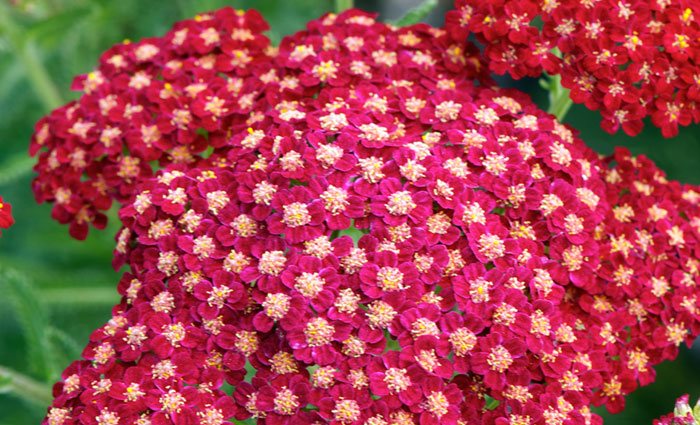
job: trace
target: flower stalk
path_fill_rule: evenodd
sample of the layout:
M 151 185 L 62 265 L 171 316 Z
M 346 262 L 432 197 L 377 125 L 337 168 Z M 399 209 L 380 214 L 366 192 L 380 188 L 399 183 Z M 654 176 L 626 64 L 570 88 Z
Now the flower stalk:
M 52 400 L 51 392 L 49 387 L 27 376 L 4 366 L 0 366 L 0 392 L 5 393 L 11 393 L 22 399 L 41 406 L 46 406 L 50 404 Z
M 336 13 L 339 13 L 345 10 L 350 9 L 354 7 L 354 1 L 352 0 L 335 0 L 335 9 Z
M 22 35 L 23 31 L 12 19 L 10 12 L 5 4 L 0 3 L 0 31 L 5 33 L 9 42 L 17 57 L 26 71 L 29 82 L 46 110 L 51 110 L 60 106 L 65 103 L 59 91 L 50 76 L 48 71 L 42 62 L 35 44 L 32 40 L 25 39 Z
M 41 297 L 44 303 L 52 305 L 68 305 L 72 306 L 83 305 L 113 305 L 119 301 L 118 295 L 110 288 L 47 288 L 42 290 Z M 76 293 L 80 293 L 79 297 L 74 296 Z
M 556 117 L 558 121 L 562 122 L 566 116 L 573 103 L 570 97 L 570 90 L 562 86 L 561 81 L 561 76 L 559 75 L 549 76 L 549 80 L 546 84 L 549 92 L 549 107 L 547 112 L 552 114 Z

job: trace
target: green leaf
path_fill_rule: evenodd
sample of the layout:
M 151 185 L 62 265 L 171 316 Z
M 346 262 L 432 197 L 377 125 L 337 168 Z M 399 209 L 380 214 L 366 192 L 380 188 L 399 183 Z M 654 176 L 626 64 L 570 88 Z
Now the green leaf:
M 692 416 L 694 420 L 696 425 L 700 424 L 700 398 L 696 403 L 694 407 L 691 410 L 689 405 L 688 406 L 690 410 L 691 415 Z
M 37 96 L 47 110 L 51 110 L 56 108 L 64 103 L 60 93 L 53 81 L 51 75 L 43 62 L 41 52 L 37 48 L 33 41 L 26 38 L 23 27 L 19 26 L 13 19 L 14 15 L 10 9 L 4 2 L 0 2 L 0 31 L 5 34 L 10 45 L 15 54 L 16 59 L 22 64 L 25 69 L 28 80 L 31 84 Z
M 344 11 L 345 10 L 350 9 L 354 7 L 354 1 L 352 0 L 335 0 L 335 11 L 336 13 L 340 13 Z
M 245 420 L 233 420 L 233 424 L 238 425 L 254 425 L 257 423 L 255 419 L 247 419 Z
M 414 8 L 410 10 L 402 17 L 392 23 L 398 27 L 402 27 L 412 25 L 420 22 L 427 16 L 436 8 L 438 4 L 438 0 L 424 0 L 421 4 Z
M 11 392 L 12 390 L 12 380 L 13 379 L 8 376 L 4 375 L 0 375 L 0 394 L 6 394 Z
M 48 17 L 30 25 L 24 30 L 24 36 L 29 39 L 43 40 L 56 38 L 66 31 L 66 28 L 73 28 L 91 15 L 100 4 L 91 2 L 87 5 L 75 6 Z
M 82 349 L 75 339 L 66 333 L 55 327 L 49 326 L 47 331 L 54 353 L 63 353 L 64 360 L 68 363 L 73 360 L 80 357 Z
M 14 182 L 30 173 L 35 162 L 35 159 L 30 157 L 25 152 L 14 156 L 5 161 L 0 167 L 0 187 Z
M 11 369 L 0 365 L 0 393 L 12 394 L 22 399 L 43 407 L 50 405 L 52 400 L 51 390 L 49 386 L 37 382 L 31 378 Z
M 353 240 L 356 247 L 357 246 L 359 239 L 367 232 L 360 229 L 358 229 L 353 226 L 352 226 L 347 229 L 342 230 L 338 232 L 338 237 L 348 235 L 346 236 L 350 236 Z
M 72 307 L 89 306 L 111 306 L 119 302 L 120 297 L 117 291 L 112 287 L 105 286 L 85 287 L 67 287 L 61 284 L 61 287 L 43 289 L 41 295 L 41 299 L 44 304 L 53 307 L 59 305 L 63 305 Z M 79 297 L 74 296 L 79 293 Z
M 488 410 L 493 410 L 499 406 L 501 402 L 493 398 L 488 395 L 485 395 L 485 409 Z
M 30 369 L 46 381 L 50 381 L 56 378 L 58 372 L 49 337 L 47 333 L 48 326 L 48 318 L 45 307 L 41 301 L 38 293 L 25 276 L 13 270 L 3 268 L 0 272 L 0 284 L 5 290 L 5 299 L 8 299 L 16 314 L 15 316 L 22 327 L 26 343 L 26 351 Z
M 556 75 L 551 77 L 550 78 L 548 87 L 549 95 L 549 107 L 547 112 L 554 115 L 558 121 L 562 122 L 571 107 L 573 102 L 570 96 L 570 90 L 561 85 L 561 75 Z
M 10 110 L 10 108 L 16 107 L 16 99 L 11 98 L 10 94 L 13 89 L 23 83 L 25 76 L 21 64 L 15 61 L 7 61 L 0 69 L 0 97 L 3 101 L 0 107 L 1 107 L 5 110 Z M 1 49 L 2 47 L 0 44 L 0 56 L 4 53 Z M 7 120 L 7 116 L 3 116 L 3 120 Z

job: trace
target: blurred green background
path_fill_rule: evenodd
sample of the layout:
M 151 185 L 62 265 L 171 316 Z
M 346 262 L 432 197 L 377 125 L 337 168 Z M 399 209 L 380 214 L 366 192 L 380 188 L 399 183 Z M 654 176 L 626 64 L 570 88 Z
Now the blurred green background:
M 7 393 L 7 383 L 2 378 L 2 367 L 7 367 L 31 377 L 40 385 L 36 390 L 45 391 L 70 361 L 77 358 L 91 331 L 109 319 L 111 305 L 117 301 L 115 286 L 119 276 L 110 266 L 117 223 L 114 219 L 104 232 L 91 231 L 88 241 L 78 242 L 68 237 L 67 229 L 50 219 L 50 206 L 35 204 L 30 188 L 32 162 L 27 156 L 28 142 L 35 122 L 59 103 L 75 97 L 68 89 L 74 75 L 91 71 L 102 51 L 126 38 L 134 39 L 164 34 L 175 21 L 226 5 L 242 8 L 257 7 L 271 24 L 270 37 L 276 42 L 282 37 L 304 27 L 306 21 L 332 9 L 331 0 L 265 0 L 249 1 L 199 0 L 52 0 L 18 1 L 0 0 L 0 195 L 13 204 L 17 224 L 0 238 L 0 269 L 17 271 L 0 274 L 0 425 L 39 424 L 45 412 L 45 406 L 20 400 Z M 649 125 L 641 136 L 632 139 L 622 134 L 611 136 L 600 131 L 597 115 L 575 104 L 565 120 L 580 130 L 583 138 L 596 150 L 609 154 L 616 145 L 627 145 L 633 152 L 648 155 L 667 171 L 669 178 L 700 184 L 700 129 L 685 127 L 675 139 L 663 140 L 659 131 Z M 650 424 L 652 419 L 671 410 L 676 396 L 689 391 L 693 400 L 700 394 L 700 354 L 683 348 L 679 361 L 659 366 L 657 383 L 640 390 L 630 397 L 627 410 L 622 414 L 605 419 L 607 424 Z M 369 0 L 355 2 L 359 7 L 380 12 L 383 18 L 396 19 L 421 0 Z M 533 80 L 513 82 L 503 79 L 502 83 L 526 90 L 546 109 L 546 95 Z M 442 12 L 449 6 L 449 0 L 443 0 L 438 9 L 427 18 L 433 24 L 440 25 Z

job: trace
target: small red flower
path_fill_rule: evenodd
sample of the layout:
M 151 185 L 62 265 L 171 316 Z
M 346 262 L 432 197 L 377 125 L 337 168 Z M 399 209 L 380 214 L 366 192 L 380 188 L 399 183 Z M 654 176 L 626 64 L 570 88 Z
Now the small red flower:
M 14 224 L 14 219 L 12 215 L 12 207 L 10 204 L 3 201 L 2 197 L 0 197 L 0 228 L 4 229 L 8 228 Z

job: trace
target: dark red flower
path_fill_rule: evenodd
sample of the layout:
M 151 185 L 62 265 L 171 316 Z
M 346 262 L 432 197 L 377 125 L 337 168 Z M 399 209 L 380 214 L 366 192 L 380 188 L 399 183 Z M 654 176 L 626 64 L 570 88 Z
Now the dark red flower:
M 3 201 L 2 197 L 0 197 L 0 228 L 4 229 L 8 228 L 14 224 L 14 219 L 12 215 L 12 207 L 10 204 Z
M 466 0 L 457 0 L 453 11 L 446 15 L 446 28 L 458 41 L 473 32 L 484 45 L 489 69 L 498 74 L 508 73 L 515 78 L 540 76 L 544 71 L 550 75 L 561 74 L 562 85 L 571 90 L 571 99 L 593 110 L 601 110 L 603 128 L 611 134 L 621 129 L 633 137 L 641 131 L 643 118 L 650 116 L 654 125 L 660 128 L 664 137 L 674 137 L 678 132 L 678 127 L 700 122 L 697 107 L 699 59 L 697 55 L 700 27 L 696 9 L 690 1 L 651 3 L 641 1 L 619 2 L 538 2 L 527 0 L 477 2 Z

